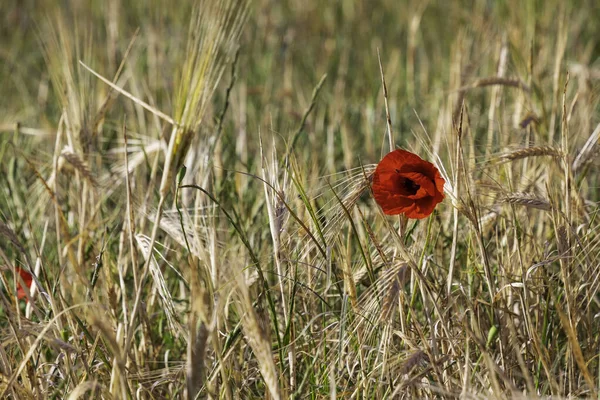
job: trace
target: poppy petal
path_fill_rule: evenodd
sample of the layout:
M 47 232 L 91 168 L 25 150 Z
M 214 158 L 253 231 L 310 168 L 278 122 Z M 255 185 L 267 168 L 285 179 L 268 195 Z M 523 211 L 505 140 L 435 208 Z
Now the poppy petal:
M 390 215 L 407 214 L 412 213 L 415 208 L 415 204 L 416 203 L 412 202 L 407 204 L 402 205 L 396 204 L 388 204 L 389 207 L 385 208 L 382 206 L 384 210 L 385 214 Z
M 408 197 L 418 199 L 422 198 L 426 196 L 435 196 L 436 190 L 434 183 L 428 177 L 421 173 L 417 172 L 406 172 L 399 175 L 403 177 L 410 180 L 420 187 L 415 195 Z
M 392 194 L 381 190 L 375 198 L 378 203 L 383 208 L 386 213 L 390 215 L 394 215 L 402 213 L 404 209 L 411 206 L 414 202 L 414 201 L 405 197 Z
M 19 267 L 16 267 L 16 272 L 18 272 L 23 282 L 24 282 L 28 289 L 31 287 L 33 280 L 31 273 Z M 20 299 L 26 298 L 26 294 L 25 290 L 22 285 L 20 279 L 17 279 L 17 298 Z
M 426 217 L 430 215 L 433 211 L 437 203 L 435 197 L 427 197 L 418 202 L 415 203 L 416 208 L 414 212 L 414 216 L 409 218 L 421 219 Z
M 373 195 L 385 214 L 392 215 L 404 213 L 408 218 L 424 218 L 431 214 L 438 203 L 442 201 L 444 197 L 443 190 L 445 181 L 441 176 L 435 165 L 422 159 L 417 155 L 401 149 L 397 149 L 387 154 L 378 164 L 373 177 L 372 186 Z

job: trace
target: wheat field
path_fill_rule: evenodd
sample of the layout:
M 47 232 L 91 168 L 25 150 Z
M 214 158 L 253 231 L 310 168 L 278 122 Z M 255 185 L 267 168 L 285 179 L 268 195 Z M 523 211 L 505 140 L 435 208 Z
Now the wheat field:
M 0 399 L 177 399 L 384 399 L 449 398 L 472 399 L 598 398 L 600 385 L 600 246 L 598 141 L 600 137 L 600 3 L 593 0 L 414 1 L 224 0 L 127 2 L 122 0 L 2 0 L 0 12 Z M 375 200 L 370 183 L 379 160 L 394 148 L 403 148 L 435 164 L 445 182 L 443 201 L 424 219 L 386 215 Z

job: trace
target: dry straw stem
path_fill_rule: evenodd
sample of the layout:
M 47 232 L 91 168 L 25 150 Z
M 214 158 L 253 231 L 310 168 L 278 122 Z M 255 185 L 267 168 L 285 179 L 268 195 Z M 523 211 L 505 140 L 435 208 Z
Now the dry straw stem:
M 598 124 L 575 159 L 573 162 L 572 167 L 573 173 L 575 174 L 584 166 L 590 161 L 592 157 L 596 152 L 595 147 L 600 137 L 600 124 Z
M 491 89 L 490 102 L 490 106 L 488 110 L 488 127 L 486 149 L 485 157 L 488 157 L 489 153 L 493 148 L 494 133 L 495 129 L 496 114 L 501 102 L 502 96 L 501 86 L 496 85 Z M 506 38 L 504 37 L 499 51 L 497 72 L 496 79 L 499 80 L 504 79 L 504 75 L 506 72 L 506 67 L 508 56 L 508 46 Z M 481 82 L 479 83 L 482 85 L 485 83 Z
M 254 354 L 258 362 L 260 370 L 270 394 L 274 400 L 283 399 L 278 380 L 279 373 L 273 359 L 271 349 L 271 344 L 266 334 L 252 303 L 250 298 L 249 289 L 245 280 L 243 271 L 236 271 L 237 295 L 244 335 Z
M 378 47 L 377 51 L 379 67 L 381 78 L 383 92 L 384 100 L 386 115 L 386 124 L 388 136 L 389 144 L 389 151 L 393 151 L 395 149 L 393 136 L 391 116 L 390 115 L 388 101 L 388 92 L 386 82 L 385 80 L 383 67 L 381 61 L 380 53 Z
M 556 307 L 562 326 L 566 333 L 571 350 L 576 363 L 580 370 L 588 387 L 591 392 L 591 398 L 596 398 L 598 397 L 595 383 L 589 371 L 586 361 L 582 352 L 578 337 L 577 336 L 576 329 L 574 328 L 570 319 L 562 310 L 560 305 Z
M 166 122 L 172 125 L 177 125 L 176 121 L 172 118 L 151 105 L 136 97 L 132 94 L 123 89 L 116 84 L 107 79 L 91 68 L 84 63 L 83 61 L 79 60 L 81 66 L 110 87 L 113 90 L 128 98 L 148 111 L 155 115 L 159 117 Z

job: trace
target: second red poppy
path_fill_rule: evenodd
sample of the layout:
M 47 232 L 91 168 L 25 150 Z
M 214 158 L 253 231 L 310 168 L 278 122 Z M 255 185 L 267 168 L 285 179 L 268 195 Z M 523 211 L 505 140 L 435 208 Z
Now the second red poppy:
M 31 274 L 25 270 L 19 267 L 15 267 L 17 273 L 18 272 L 20 276 L 26 285 L 28 289 L 30 289 L 32 284 L 33 278 Z M 22 285 L 20 280 L 18 278 L 17 281 L 17 298 L 19 299 L 23 299 L 27 297 L 25 290 Z

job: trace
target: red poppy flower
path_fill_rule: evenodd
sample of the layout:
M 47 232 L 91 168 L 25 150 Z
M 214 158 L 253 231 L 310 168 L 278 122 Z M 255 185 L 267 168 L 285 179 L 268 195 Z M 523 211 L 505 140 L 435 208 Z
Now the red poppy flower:
M 437 168 L 431 163 L 422 159 L 418 156 L 405 150 L 398 149 L 387 154 L 378 164 L 373 177 L 372 188 L 375 199 L 385 213 L 389 215 L 404 214 L 409 218 L 421 219 L 431 215 L 436 205 L 442 201 L 444 197 L 443 190 L 445 181 L 441 176 Z
M 33 278 L 31 274 L 25 270 L 20 268 L 21 267 L 16 267 L 16 272 L 18 272 L 21 277 L 23 281 L 26 285 L 28 289 L 30 289 L 32 284 Z M 27 297 L 25 291 L 25 290 L 22 286 L 21 282 L 18 278 L 17 281 L 17 297 L 18 299 L 22 299 Z

